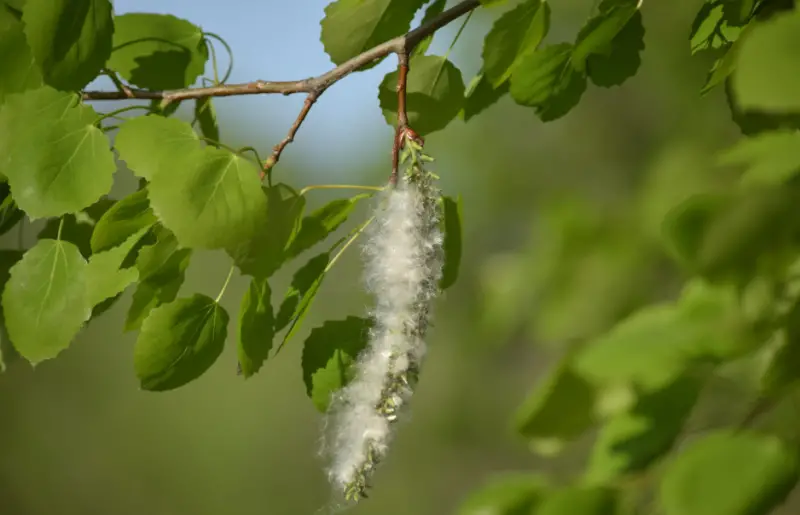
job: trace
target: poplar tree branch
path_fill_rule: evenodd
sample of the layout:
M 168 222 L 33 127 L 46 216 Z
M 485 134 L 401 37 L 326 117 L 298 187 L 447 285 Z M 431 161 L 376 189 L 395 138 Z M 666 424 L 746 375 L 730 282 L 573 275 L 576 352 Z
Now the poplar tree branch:
M 314 103 L 330 86 L 362 67 L 391 54 L 397 54 L 401 61 L 401 73 L 408 71 L 408 54 L 423 40 L 451 22 L 470 12 L 481 5 L 479 0 L 464 0 L 458 4 L 443 12 L 435 18 L 403 35 L 380 44 L 360 54 L 319 76 L 293 81 L 266 81 L 260 80 L 239 84 L 227 84 L 205 87 L 155 91 L 132 88 L 118 84 L 118 91 L 87 91 L 82 94 L 82 98 L 87 101 L 118 100 L 161 100 L 162 109 L 173 102 L 211 97 L 220 97 L 262 94 L 278 94 L 289 95 L 299 93 L 308 93 L 303 107 L 284 140 L 274 147 L 273 152 L 264 165 L 262 177 L 279 161 L 281 154 L 287 145 L 291 143 Z M 405 118 L 405 85 L 398 85 L 398 94 L 402 97 L 403 105 L 399 106 L 398 127 L 393 148 L 393 161 L 392 180 L 396 180 L 397 172 L 397 153 L 402 142 L 403 131 L 408 127 Z
M 480 6 L 480 0 L 465 0 L 455 6 L 443 12 L 435 18 L 402 36 L 389 40 L 366 51 L 325 73 L 316 77 L 293 81 L 269 81 L 257 80 L 249 83 L 220 85 L 216 86 L 155 91 L 131 88 L 127 91 L 87 91 L 83 93 L 83 99 L 89 101 L 137 99 L 152 100 L 162 100 L 162 105 L 178 101 L 210 97 L 220 97 L 259 94 L 281 94 L 286 95 L 315 92 L 318 96 L 331 85 L 366 65 L 393 53 L 398 54 L 404 51 L 409 52 L 424 39 L 456 19 Z

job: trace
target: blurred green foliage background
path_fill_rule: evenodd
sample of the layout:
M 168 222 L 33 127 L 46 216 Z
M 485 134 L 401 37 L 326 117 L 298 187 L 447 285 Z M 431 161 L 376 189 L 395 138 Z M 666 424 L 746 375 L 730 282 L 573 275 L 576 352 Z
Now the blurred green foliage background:
M 690 2 L 646 2 L 642 9 L 647 36 L 639 74 L 617 89 L 590 88 L 577 108 L 563 119 L 546 125 L 507 97 L 466 124 L 458 121 L 427 139 L 426 150 L 437 158 L 436 169 L 446 194 L 462 194 L 464 205 L 464 255 L 460 280 L 439 302 L 435 327 L 429 337 L 430 352 L 408 421 L 401 425 L 390 456 L 377 476 L 371 497 L 352 511 L 356 515 L 436 515 L 455 512 L 460 501 L 493 471 L 531 469 L 567 476 L 580 465 L 581 451 L 553 461 L 532 454 L 510 428 L 510 415 L 567 342 L 602 331 L 638 306 L 674 295 L 683 278 L 662 244 L 660 222 L 667 209 L 694 192 L 713 190 L 731 180 L 711 163 L 714 153 L 738 137 L 721 88 L 700 97 L 709 61 L 690 57 L 688 34 L 700 1 Z M 35 369 L 17 360 L 0 377 L 0 512 L 4 515 L 124 515 L 311 514 L 324 507 L 330 498 L 322 461 L 317 454 L 322 419 L 305 394 L 299 362 L 303 335 L 323 320 L 363 314 L 370 301 L 361 290 L 359 252 L 351 252 L 324 285 L 300 337 L 249 381 L 236 376 L 236 358 L 232 345 L 207 375 L 183 388 L 162 394 L 139 391 L 132 367 L 133 333 L 120 332 L 131 292 L 103 317 L 91 323 L 67 352 Z M 366 140 L 381 142 L 357 147 L 346 164 L 320 170 L 333 144 L 317 135 L 340 126 L 313 114 L 275 171 L 277 179 L 299 187 L 316 182 L 382 184 L 388 173 L 391 129 L 381 122 L 376 99 L 371 123 L 357 124 Z M 217 101 L 224 139 L 233 146 L 255 145 L 264 156 L 287 128 L 273 122 L 265 132 L 253 129 L 271 116 L 255 100 Z M 199 292 L 215 296 L 228 271 L 228 259 L 221 253 L 203 253 L 193 260 L 181 296 Z M 482 11 L 471 21 L 453 56 L 468 81 L 480 65 L 480 48 L 493 16 Z M 550 40 L 571 39 L 590 12 L 592 0 L 555 1 Z M 221 303 L 234 314 L 248 283 L 236 276 Z M 228 0 L 229 16 L 246 17 L 248 0 Z M 283 270 L 272 284 L 276 297 L 283 294 L 293 269 Z M 314 191 L 309 201 L 314 208 L 337 195 Z M 442 31 L 435 44 L 447 48 L 453 31 Z M 123 193 L 133 178 L 122 175 L 117 189 Z M 293 156 L 299 152 L 315 152 L 313 163 Z M 293 51 L 264 49 L 289 60 Z M 319 19 L 305 18 L 302 23 L 315 27 Z M 33 242 L 37 230 L 30 228 L 25 236 Z M 366 71 L 379 83 L 381 71 Z M 191 19 L 191 10 L 173 13 Z M 336 89 L 349 88 L 347 78 Z

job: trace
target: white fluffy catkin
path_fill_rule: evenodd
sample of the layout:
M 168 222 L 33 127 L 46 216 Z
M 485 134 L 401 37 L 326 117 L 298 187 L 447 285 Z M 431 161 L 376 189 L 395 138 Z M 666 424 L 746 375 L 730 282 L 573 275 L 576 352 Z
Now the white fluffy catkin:
M 364 247 L 366 262 L 365 280 L 367 289 L 375 296 L 376 304 L 372 314 L 373 322 L 368 345 L 357 361 L 354 379 L 335 395 L 328 413 L 329 439 L 325 446 L 331 458 L 329 473 L 330 481 L 350 500 L 365 496 L 369 477 L 377 463 L 385 456 L 391 435 L 391 425 L 396 420 L 399 409 L 409 400 L 419 367 L 426 350 L 424 339 L 429 322 L 431 303 L 437 294 L 443 265 L 442 236 L 439 226 L 438 190 L 433 187 L 430 176 L 421 169 L 400 179 L 396 187 L 387 188 Z

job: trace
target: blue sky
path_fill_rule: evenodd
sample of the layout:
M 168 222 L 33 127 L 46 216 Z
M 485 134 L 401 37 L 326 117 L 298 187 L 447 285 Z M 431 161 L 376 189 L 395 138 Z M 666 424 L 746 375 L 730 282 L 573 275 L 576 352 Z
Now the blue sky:
M 230 82 L 246 82 L 254 79 L 275 80 L 292 80 L 320 74 L 333 67 L 319 40 L 321 20 L 329 0 L 115 0 L 115 13 L 138 12 L 168 13 L 191 21 L 207 31 L 219 34 L 231 45 L 235 56 L 235 67 Z M 385 122 L 377 103 L 377 88 L 382 78 L 396 66 L 394 57 L 390 57 L 370 71 L 353 74 L 326 91 L 312 111 L 294 143 L 284 155 L 284 161 L 315 167 L 323 165 L 341 168 L 354 161 L 363 162 L 364 152 L 387 147 L 379 142 L 391 137 L 391 130 Z M 216 102 L 223 131 L 226 125 L 249 132 L 247 143 L 264 149 L 281 140 L 302 106 L 303 96 L 264 95 L 222 99 Z M 447 47 L 455 27 L 448 27 L 430 50 L 440 52 Z M 220 64 L 224 67 L 224 50 L 220 49 Z

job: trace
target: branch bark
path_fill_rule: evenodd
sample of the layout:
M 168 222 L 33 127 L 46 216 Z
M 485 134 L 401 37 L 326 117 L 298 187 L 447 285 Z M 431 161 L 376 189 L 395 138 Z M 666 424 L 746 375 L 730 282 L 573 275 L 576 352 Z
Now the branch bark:
M 165 103 L 207 97 L 220 97 L 259 94 L 281 94 L 285 95 L 316 92 L 318 96 L 327 88 L 363 66 L 394 53 L 409 52 L 425 38 L 465 14 L 480 6 L 479 0 L 465 0 L 455 6 L 445 11 L 427 23 L 403 35 L 378 45 L 372 48 L 319 76 L 295 81 L 268 81 L 258 80 L 246 83 L 170 90 L 153 91 L 131 88 L 127 91 L 87 91 L 83 93 L 83 99 L 89 101 L 139 99 L 149 100 L 158 99 Z
M 152 91 L 126 87 L 113 91 L 85 91 L 81 97 L 87 101 L 120 100 L 140 99 L 145 100 L 161 100 L 162 108 L 173 102 L 210 97 L 219 97 L 261 94 L 279 94 L 288 95 L 305 92 L 308 96 L 301 111 L 285 139 L 275 146 L 272 154 L 265 163 L 262 176 L 267 173 L 278 161 L 283 150 L 293 139 L 314 103 L 330 86 L 366 65 L 391 54 L 397 54 L 402 60 L 404 55 L 407 70 L 408 54 L 424 39 L 458 18 L 480 6 L 480 0 L 465 0 L 442 13 L 430 21 L 403 35 L 380 44 L 372 48 L 319 76 L 293 81 L 269 81 L 257 80 L 249 83 L 224 85 L 173 90 Z M 399 109 L 399 122 L 395 140 L 395 150 L 399 143 L 398 139 L 401 134 L 400 127 L 405 125 L 400 117 L 404 117 L 405 109 Z M 396 179 L 397 167 L 395 158 L 392 177 Z M 404 90 L 401 98 L 406 99 Z

